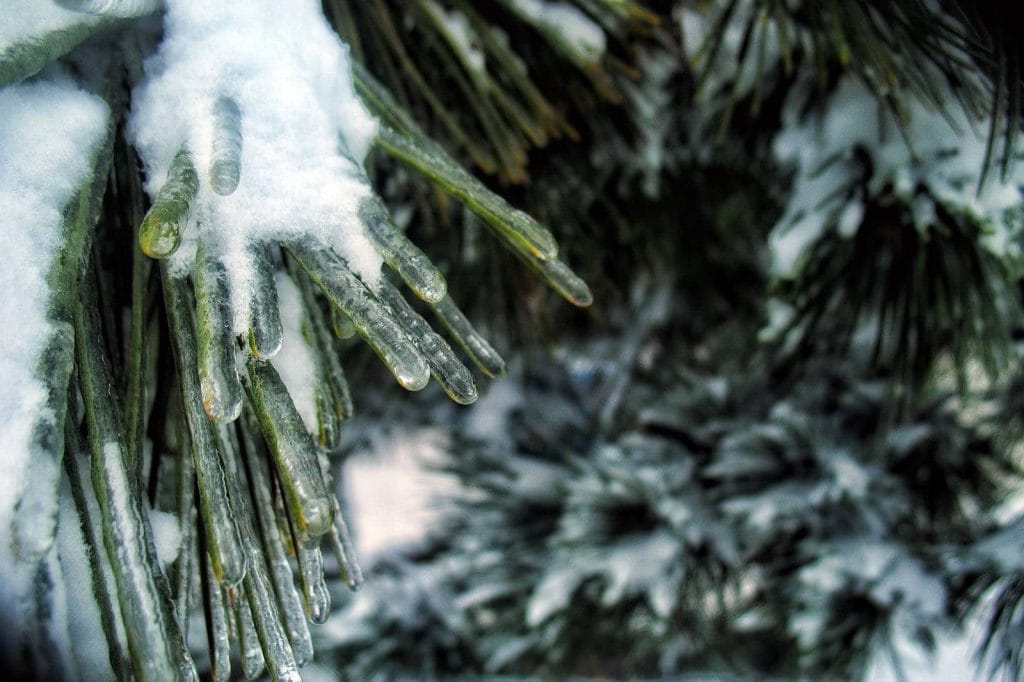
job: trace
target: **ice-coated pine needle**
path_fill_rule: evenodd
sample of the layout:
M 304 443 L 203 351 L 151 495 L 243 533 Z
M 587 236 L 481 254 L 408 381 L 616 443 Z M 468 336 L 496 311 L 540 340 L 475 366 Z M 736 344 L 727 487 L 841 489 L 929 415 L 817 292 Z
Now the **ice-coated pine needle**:
M 15 38 L 14 42 L 0 48 L 0 86 L 17 83 L 37 73 L 50 63 L 70 52 L 93 34 L 107 27 L 110 22 L 99 18 L 82 14 L 80 21 L 74 21 L 34 35 L 20 35 Z
M 209 170 L 211 186 L 216 193 L 223 196 L 231 195 L 238 186 L 241 169 L 241 156 L 243 140 L 241 127 L 242 117 L 237 103 L 230 97 L 220 96 L 213 106 L 213 132 L 211 162 Z
M 506 363 L 500 355 L 493 348 L 475 329 L 464 314 L 452 300 L 449 295 L 439 302 L 431 306 L 432 310 L 459 345 L 467 354 L 477 367 L 487 375 L 493 378 L 504 377 L 507 371 Z
M 557 256 L 558 246 L 550 232 L 527 214 L 509 205 L 506 201 L 486 187 L 432 141 L 415 139 L 382 124 L 375 143 L 391 155 L 425 176 L 444 190 L 461 201 L 472 211 L 484 219 L 485 223 L 495 231 L 503 234 L 523 245 L 537 258 L 549 260 Z
M 237 502 L 240 533 L 249 568 L 243 581 L 241 593 L 245 595 L 246 605 L 240 609 L 242 617 L 249 614 L 257 636 L 262 660 L 273 680 L 299 680 L 297 664 L 276 602 L 273 584 L 268 576 L 262 548 L 253 525 L 250 505 L 252 488 L 248 483 L 235 431 L 223 426 L 220 433 L 225 453 L 225 473 L 229 493 Z M 251 655 L 250 661 L 255 664 L 255 655 Z M 243 652 L 248 645 L 243 645 Z M 243 628 L 248 626 L 243 622 Z
M 264 658 L 248 601 L 243 594 L 234 589 L 229 602 L 233 610 L 243 674 L 250 680 L 256 680 L 264 671 Z
M 461 404 L 470 404 L 478 398 L 477 388 L 470 372 L 457 357 L 450 347 L 408 303 L 396 288 L 384 281 L 378 291 L 381 301 L 388 305 L 408 335 L 413 341 L 429 365 L 432 374 L 448 395 L 455 401 Z
M 588 285 L 566 264 L 559 259 L 545 260 L 539 259 L 519 243 L 500 233 L 498 237 L 504 241 L 514 255 L 539 276 L 562 297 L 574 305 L 585 308 L 593 303 L 593 297 Z
M 313 659 L 313 645 L 304 612 L 303 600 L 296 590 L 293 573 L 279 529 L 269 481 L 268 462 L 264 452 L 259 448 L 251 437 L 249 428 L 241 428 L 240 432 L 248 466 L 250 486 L 270 576 L 297 665 L 302 668 Z M 250 417 L 250 426 L 254 420 Z
M 326 379 L 321 377 L 315 392 L 317 424 L 317 431 L 316 436 L 318 445 L 322 448 L 333 449 L 340 445 L 340 423 L 331 389 Z
M 155 12 L 161 8 L 162 4 L 160 0 L 55 0 L 58 4 L 68 9 L 85 13 L 122 18 L 140 17 Z
M 355 327 L 349 318 L 336 307 L 331 306 L 331 323 L 334 334 L 340 339 L 347 339 L 353 337 L 357 332 Z
M 289 513 L 296 524 L 296 535 L 300 544 L 312 543 L 329 530 L 333 519 L 333 511 L 329 492 L 326 488 L 316 458 L 316 448 L 282 380 L 272 365 L 249 357 L 247 361 L 249 398 L 275 462 L 277 474 L 287 499 Z
M 573 304 L 580 307 L 586 307 L 591 305 L 593 301 L 593 296 L 587 284 L 561 260 L 542 261 L 523 255 L 523 260 L 536 272 L 557 292 L 564 298 Z
M 328 536 L 347 585 L 349 589 L 354 591 L 360 588 L 364 580 L 363 572 L 359 563 L 352 538 L 339 501 L 336 494 L 331 497 L 335 512 L 334 523 Z M 334 491 L 335 486 L 328 459 L 325 454 L 320 453 L 318 459 L 325 482 Z
M 178 619 L 183 631 L 187 631 L 187 624 L 189 616 L 189 597 L 191 592 L 193 553 L 195 539 L 193 535 L 195 523 L 194 493 L 195 483 L 194 466 L 186 434 L 182 434 L 183 439 L 176 454 L 175 488 L 176 504 L 181 538 L 179 555 L 172 573 L 172 586 Z
M 332 548 L 343 572 L 346 584 L 349 589 L 355 591 L 361 587 L 364 581 L 364 576 L 356 554 L 355 546 L 346 522 L 339 509 L 335 516 L 335 521 L 329 536 Z
M 99 608 L 100 622 L 108 648 L 108 656 L 112 671 L 119 682 L 131 680 L 131 664 L 124 646 L 124 626 L 117 597 L 111 588 L 114 584 L 110 563 L 103 559 L 103 547 L 101 515 L 94 497 L 90 497 L 89 474 L 80 464 L 78 460 L 85 461 L 85 447 L 78 426 L 73 418 L 65 419 L 65 454 L 63 458 L 73 502 L 80 521 L 94 598 Z
M 175 156 L 168 171 L 167 179 L 143 220 L 139 232 L 139 245 L 143 252 L 152 258 L 164 258 L 174 253 L 178 247 L 191 210 L 191 206 L 199 187 L 199 182 L 190 153 L 183 147 Z
M 326 622 L 330 612 L 331 598 L 324 574 L 323 556 L 319 547 L 313 547 L 299 546 L 297 554 L 301 583 L 305 600 L 307 614 L 310 621 L 318 624 Z
M 225 265 L 207 248 L 201 245 L 197 253 L 194 277 L 196 296 L 198 364 L 204 409 L 211 419 L 221 423 L 233 421 L 241 412 L 243 391 L 235 366 L 235 348 L 229 292 Z
M 341 309 L 354 324 L 358 332 L 384 362 L 401 385 L 410 390 L 419 390 L 429 382 L 430 369 L 414 344 L 406 335 L 391 313 L 350 269 L 343 259 L 328 248 L 311 244 L 297 244 L 292 247 L 294 254 L 300 263 L 331 303 Z
M 274 279 L 275 269 L 269 251 L 263 246 L 251 252 L 252 266 L 255 281 L 252 289 L 253 295 L 250 304 L 250 315 L 248 341 L 250 350 L 257 358 L 265 360 L 274 356 L 283 345 L 283 329 L 280 315 L 276 284 Z
M 244 576 L 246 562 L 233 509 L 227 492 L 218 439 L 204 410 L 199 378 L 196 369 L 198 362 L 192 308 L 186 281 L 168 275 L 167 268 L 162 268 L 165 307 L 190 437 L 199 493 L 200 510 L 206 532 L 207 548 L 212 560 L 212 569 L 218 581 L 230 585 L 238 584 Z
M 444 277 L 425 254 L 402 233 L 384 204 L 375 194 L 362 201 L 359 208 L 359 217 L 372 241 L 384 260 L 421 299 L 433 303 L 439 301 L 446 295 L 446 283 Z
M 337 347 L 328 328 L 327 320 L 313 293 L 312 286 L 308 279 L 297 271 L 292 277 L 297 281 L 305 299 L 313 344 L 317 349 L 317 355 L 321 365 L 322 381 L 326 386 L 335 413 L 339 422 L 346 420 L 352 416 L 354 410 L 349 386 L 342 367 Z M 344 315 L 332 306 L 331 313 L 345 319 Z
M 275 599 L 273 587 L 262 565 L 258 570 L 254 571 L 246 578 L 245 588 L 264 660 L 271 678 L 278 681 L 297 682 L 301 679 L 298 672 L 298 664 L 293 652 L 286 630 L 284 629 Z M 253 560 L 262 559 L 258 548 L 253 544 L 252 551 Z
M 98 299 L 87 275 L 83 282 L 82 299 L 76 307 L 74 318 L 78 382 L 85 410 L 92 461 L 91 479 L 99 506 L 103 531 L 103 541 L 113 572 L 135 677 L 139 679 L 199 679 L 173 613 L 173 603 L 157 561 L 153 537 L 134 471 L 129 471 L 117 398 L 113 392 L 113 380 L 103 346 Z
M 557 257 L 558 245 L 550 232 L 527 214 L 512 207 L 502 198 L 488 189 L 456 161 L 439 145 L 429 138 L 387 90 L 361 64 L 353 63 L 353 79 L 356 90 L 368 109 L 383 120 L 374 143 L 391 155 L 425 176 L 444 190 L 461 201 L 497 232 L 504 234 L 520 243 L 538 258 L 547 260 Z
M 211 672 L 214 682 L 227 682 L 231 676 L 229 630 L 223 592 L 215 576 L 210 562 L 207 557 L 202 557 L 204 598 L 209 640 L 208 646 L 211 658 Z

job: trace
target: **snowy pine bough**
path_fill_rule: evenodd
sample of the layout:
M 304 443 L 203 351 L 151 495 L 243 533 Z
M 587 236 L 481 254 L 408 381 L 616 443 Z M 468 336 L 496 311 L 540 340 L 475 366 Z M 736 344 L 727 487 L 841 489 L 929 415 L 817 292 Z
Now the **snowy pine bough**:
M 1010 333 L 1019 323 L 1023 171 L 1016 165 L 1021 59 L 992 13 L 959 0 L 837 3 L 759 0 L 636 2 L 628 0 L 250 0 L 6 0 L 0 8 L 0 234 L 10 257 L 3 274 L 0 437 L 0 660 L 39 678 L 195 679 L 201 673 L 294 679 L 316 658 L 355 679 L 458 674 L 653 675 L 695 670 L 850 678 L 872 676 L 880 660 L 907 658 L 969 618 L 987 619 L 983 651 L 992 673 L 1022 674 L 1021 553 L 1001 498 L 1019 480 L 1012 436 L 998 427 L 1020 417 L 1005 370 L 1020 359 Z M 491 435 L 446 417 L 463 494 L 418 552 L 378 561 L 367 597 L 330 603 L 365 580 L 334 479 L 342 426 L 354 410 L 345 364 L 365 345 L 406 390 L 435 382 L 459 405 L 478 399 L 474 370 L 497 379 L 524 361 L 528 347 L 505 360 L 469 320 L 491 326 L 505 266 L 475 241 L 478 228 L 564 300 L 584 308 L 595 298 L 544 223 L 557 229 L 582 273 L 601 275 L 602 313 L 585 323 L 619 335 L 560 347 L 540 375 L 515 370 L 515 389 L 537 404 L 515 404 Z M 984 402 L 976 394 L 978 362 L 989 372 Z M 541 310 L 537 295 L 523 295 L 521 310 Z
M 124 679 L 196 678 L 197 670 L 189 645 L 189 616 L 205 612 L 210 639 L 204 661 L 220 680 L 229 676 L 230 643 L 237 641 L 245 675 L 290 679 L 314 656 L 307 621 L 322 622 L 330 610 L 321 549 L 334 548 L 339 569 L 354 590 L 362 579 L 323 450 L 336 444 L 339 424 L 352 413 L 351 396 L 337 353 L 338 338 L 359 334 L 404 387 L 416 391 L 434 377 L 454 401 L 471 404 L 478 396 L 473 376 L 454 350 L 407 301 L 401 283 L 422 300 L 471 360 L 488 376 L 502 376 L 505 363 L 451 300 L 442 274 L 397 226 L 365 174 L 364 159 L 378 146 L 478 212 L 497 238 L 575 304 L 590 304 L 588 287 L 559 260 L 552 233 L 487 189 L 428 137 L 367 70 L 353 67 L 348 49 L 327 24 L 318 3 L 105 1 L 93 2 L 19 0 L 4 5 L 0 31 L 0 138 L 5 157 L 0 183 L 5 199 L 4 238 L 16 267 L 5 270 L 5 298 L 2 505 L 4 658 L 45 677 L 70 677 L 82 657 Z M 101 262 L 111 237 L 133 243 L 159 266 L 129 254 L 131 319 L 114 330 L 102 316 L 113 309 L 112 276 Z M 70 635 L 82 618 L 91 618 L 106 642 L 75 643 Z M 61 551 L 77 513 L 87 554 Z M 96 607 L 72 614 L 84 598 L 62 588 L 92 584 Z M 172 353 L 175 370 L 153 381 L 158 355 Z M 166 322 L 148 315 L 156 305 Z M 145 182 L 135 172 L 137 153 Z

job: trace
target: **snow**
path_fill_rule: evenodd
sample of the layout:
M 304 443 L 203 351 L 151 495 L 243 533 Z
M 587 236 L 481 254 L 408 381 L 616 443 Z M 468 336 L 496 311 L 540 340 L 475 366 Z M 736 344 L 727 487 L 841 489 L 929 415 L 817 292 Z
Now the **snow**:
M 357 213 L 362 200 L 373 192 L 360 166 L 376 134 L 377 125 L 354 93 L 347 47 L 330 30 L 315 0 L 231 2 L 227 0 L 168 0 L 164 24 L 165 36 L 158 52 L 145 62 L 146 79 L 135 91 L 128 132 L 146 167 L 148 192 L 154 196 L 165 180 L 172 158 L 184 144 L 191 151 L 201 185 L 180 248 L 169 261 L 176 274 L 190 273 L 199 241 L 219 254 L 227 270 L 236 332 L 246 331 L 253 279 L 250 251 L 256 244 L 310 237 L 333 246 L 355 272 L 372 285 L 378 279 L 382 260 L 362 229 Z M 214 144 L 214 107 L 223 96 L 232 99 L 241 113 L 241 177 L 235 192 L 223 197 L 212 190 L 210 169 Z
M 456 10 L 446 10 L 435 2 L 429 1 L 424 5 L 439 21 L 453 46 L 470 69 L 477 72 L 483 72 L 486 68 L 484 54 L 476 44 L 478 39 L 464 14 Z
M 100 99 L 82 91 L 66 77 L 53 71 L 49 79 L 9 86 L 0 91 L 0 205 L 0 238 L 7 264 L 0 272 L 0 317 L 4 322 L 0 329 L 0 479 L 0 545 L 5 553 L 11 551 L 17 504 L 29 489 L 26 472 L 37 456 L 36 429 L 47 422 L 52 423 L 56 416 L 46 407 L 47 390 L 37 372 L 44 347 L 55 334 L 70 335 L 69 325 L 52 321 L 47 315 L 51 293 L 46 279 L 63 236 L 62 210 L 89 176 L 94 151 L 106 133 L 108 109 Z M 27 587 L 20 563 L 9 558 L 0 562 L 0 620 L 6 621 Z
M 585 548 L 577 547 L 574 552 L 562 554 L 562 560 L 543 575 L 527 604 L 526 623 L 531 627 L 537 627 L 552 615 L 566 607 L 577 589 L 592 577 L 599 576 L 606 581 L 601 596 L 602 604 L 610 607 L 632 596 L 645 596 L 654 613 L 663 618 L 668 618 L 677 602 L 684 572 L 680 560 L 680 542 L 666 530 L 644 535 L 629 536 L 611 546 Z
M 161 566 L 166 568 L 177 559 L 181 546 L 181 532 L 177 518 L 174 514 L 157 510 L 149 510 L 149 518 L 158 560 Z
M 316 434 L 318 427 L 316 389 L 318 383 L 317 368 L 313 353 L 303 334 L 304 308 L 301 292 L 288 275 L 284 273 L 278 273 L 276 279 L 283 332 L 283 341 L 281 349 L 271 361 L 283 381 L 308 432 Z
M 681 4 L 676 7 L 675 18 L 679 25 L 683 49 L 688 60 L 704 71 L 704 82 L 699 96 L 706 101 L 715 100 L 720 104 L 731 97 L 741 100 L 750 95 L 756 88 L 764 86 L 764 81 L 782 58 L 779 27 L 774 17 L 763 16 L 756 19 L 757 25 L 747 49 L 748 54 L 755 54 L 759 57 L 742 62 L 740 57 L 745 40 L 746 25 L 752 20 L 752 13 L 759 11 L 759 3 L 748 0 L 739 0 L 731 10 L 732 15 L 724 30 L 714 61 L 710 64 L 705 62 L 710 54 L 707 41 L 725 8 L 723 4 L 708 4 L 699 10 Z M 795 27 L 787 25 L 787 31 L 792 37 Z
M 785 211 L 770 235 L 774 274 L 784 277 L 794 276 L 810 246 L 833 227 L 845 239 L 856 233 L 865 212 L 864 200 L 854 195 L 862 184 L 870 200 L 889 192 L 912 211 L 916 228 L 923 233 L 934 227 L 939 206 L 951 214 L 964 217 L 982 227 L 981 244 L 999 258 L 1022 256 L 1018 240 L 1024 230 L 1020 206 L 1024 184 L 1024 166 L 1018 163 L 1005 179 L 993 172 L 979 193 L 978 182 L 985 155 L 988 121 L 972 120 L 961 108 L 950 107 L 947 117 L 912 98 L 907 98 L 903 134 L 891 112 L 881 107 L 876 96 L 852 76 L 842 79 L 819 116 L 800 117 L 807 93 L 798 86 L 786 104 L 783 129 L 774 142 L 775 157 L 783 164 L 797 168 L 792 193 Z M 864 178 L 865 166 L 854 156 L 858 149 L 870 158 L 870 171 Z
M 584 63 L 592 63 L 600 60 L 606 49 L 606 37 L 601 27 L 578 8 L 566 2 L 554 2 L 546 0 L 513 0 L 512 9 L 535 25 L 542 32 L 560 37 L 563 45 L 571 50 L 573 58 Z

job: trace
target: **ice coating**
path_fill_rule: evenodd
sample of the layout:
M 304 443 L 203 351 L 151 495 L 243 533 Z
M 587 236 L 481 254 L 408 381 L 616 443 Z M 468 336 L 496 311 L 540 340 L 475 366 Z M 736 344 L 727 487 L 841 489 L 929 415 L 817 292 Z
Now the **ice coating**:
M 4 0 L 0 8 L 0 55 L 3 55 L 16 44 L 55 31 L 61 30 L 77 24 L 86 23 L 94 24 L 98 22 L 99 18 L 63 8 L 48 0 Z
M 234 3 L 223 0 L 168 0 L 165 21 L 165 37 L 157 53 L 146 62 L 147 80 L 135 92 L 128 132 L 146 167 L 148 191 L 153 197 L 164 182 L 173 157 L 184 145 L 192 154 L 201 185 L 179 250 L 171 257 L 171 268 L 177 275 L 192 271 L 198 239 L 210 244 L 227 268 L 235 332 L 242 333 L 248 328 L 248 308 L 254 281 L 251 253 L 253 244 L 311 238 L 332 246 L 365 281 L 376 282 L 382 261 L 360 226 L 357 213 L 361 200 L 372 192 L 359 166 L 376 134 L 377 122 L 366 112 L 353 90 L 347 47 L 329 30 L 317 2 L 303 0 L 281 3 L 268 0 Z M 227 197 L 214 192 L 210 170 L 213 157 L 217 103 L 227 97 L 237 105 L 241 121 L 241 172 L 237 189 Z
M 0 627 L 6 627 L 19 608 L 17 604 L 25 595 L 20 590 L 27 587 L 20 562 L 8 556 L 14 539 L 10 533 L 17 514 L 16 506 L 29 485 L 27 474 L 36 449 L 35 432 L 38 425 L 57 418 L 46 407 L 47 389 L 37 373 L 44 348 L 62 328 L 47 316 L 52 292 L 46 279 L 64 235 L 62 209 L 90 177 L 93 154 L 105 135 L 109 108 L 98 98 L 82 91 L 68 79 L 56 74 L 49 79 L 10 86 L 0 90 L 0 200 L 0 238 L 7 261 L 0 274 L 0 314 L 4 320 L 0 334 L 0 431 L 0 552 L 8 558 L 0 562 Z M 13 625 L 4 643 L 15 643 Z

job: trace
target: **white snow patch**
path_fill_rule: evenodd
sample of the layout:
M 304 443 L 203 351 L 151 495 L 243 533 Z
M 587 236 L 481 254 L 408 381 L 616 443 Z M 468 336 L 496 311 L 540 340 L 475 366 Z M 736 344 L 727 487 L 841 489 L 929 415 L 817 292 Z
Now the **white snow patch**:
M 316 0 L 292 0 L 286 4 L 273 0 L 168 0 L 164 23 L 165 37 L 157 54 L 145 62 L 147 78 L 134 92 L 128 132 L 147 168 L 147 189 L 153 197 L 164 182 L 172 159 L 184 144 L 191 151 L 201 185 L 181 247 L 169 260 L 177 273 L 191 272 L 199 239 L 210 245 L 227 268 L 236 332 L 246 331 L 253 279 L 250 252 L 254 245 L 309 236 L 333 247 L 368 284 L 377 282 L 382 261 L 357 219 L 359 204 L 373 192 L 360 165 L 377 132 L 377 123 L 365 110 L 353 89 L 348 49 L 329 28 Z M 210 168 L 214 134 L 213 109 L 220 97 L 231 97 L 241 112 L 241 175 L 237 190 L 225 197 L 211 188 Z
M 864 218 L 864 200 L 855 196 L 864 168 L 853 153 L 858 149 L 869 157 L 871 174 L 863 185 L 870 200 L 888 192 L 911 209 L 917 229 L 923 233 L 934 225 L 938 207 L 976 222 L 982 229 L 982 245 L 999 258 L 1022 256 L 1019 240 L 1024 228 L 1021 204 L 1024 184 L 1024 164 L 1017 164 L 1005 179 L 993 172 L 981 193 L 976 192 L 985 154 L 988 121 L 971 119 L 961 108 L 951 107 L 946 117 L 913 98 L 908 98 L 903 135 L 891 113 L 880 106 L 877 97 L 855 78 L 847 77 L 838 85 L 821 114 L 800 119 L 806 93 L 797 87 L 784 112 L 784 129 L 775 140 L 774 149 L 778 161 L 796 166 L 797 174 L 786 210 L 770 235 L 774 273 L 785 278 L 796 274 L 809 247 L 833 227 L 845 239 L 853 235 Z
M 478 46 L 478 38 L 465 15 L 457 10 L 446 10 L 435 2 L 428 0 L 425 6 L 438 20 L 453 47 L 471 70 L 479 73 L 486 70 L 485 58 L 484 54 Z
M 178 558 L 181 547 L 181 532 L 176 515 L 158 510 L 150 510 L 149 515 L 158 561 L 165 568 Z
M 298 288 L 286 273 L 278 273 L 276 279 L 283 332 L 283 341 L 281 349 L 273 358 L 271 362 L 283 381 L 308 432 L 316 434 L 318 427 L 316 396 L 317 376 L 317 367 L 312 351 L 303 334 L 304 308 L 301 293 Z
M 560 561 L 543 575 L 527 604 L 526 623 L 532 627 L 538 626 L 555 613 L 566 607 L 577 588 L 590 578 L 597 576 L 604 578 L 605 584 L 601 599 L 604 606 L 611 606 L 630 596 L 637 595 L 645 596 L 650 606 L 659 617 L 667 618 L 676 604 L 683 575 L 679 559 L 680 541 L 666 530 L 644 536 L 630 536 L 611 546 L 587 548 L 579 547 L 576 551 L 563 553 Z

